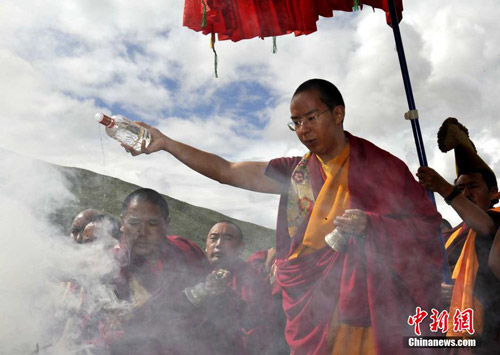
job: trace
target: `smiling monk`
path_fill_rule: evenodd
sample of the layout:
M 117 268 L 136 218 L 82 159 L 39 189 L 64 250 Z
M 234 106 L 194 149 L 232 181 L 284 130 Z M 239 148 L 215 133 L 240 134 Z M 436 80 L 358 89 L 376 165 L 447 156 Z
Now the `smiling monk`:
M 345 105 L 339 90 L 329 81 L 313 79 L 301 84 L 294 94 L 290 104 L 291 121 L 287 124 L 309 151 L 302 157 L 279 158 L 264 162 L 232 162 L 173 140 L 154 128 L 142 123 L 152 133 L 152 142 L 138 152 L 125 147 L 132 155 L 147 154 L 162 150 L 166 151 L 194 170 L 219 182 L 250 190 L 281 195 L 278 215 L 276 241 L 276 280 L 283 293 L 283 307 L 287 318 L 286 338 L 293 354 L 398 354 L 408 352 L 403 346 L 403 335 L 415 335 L 407 322 L 417 306 L 428 311 L 439 306 L 441 253 L 437 236 L 441 217 L 427 196 L 425 189 L 417 183 L 403 162 L 369 142 L 344 131 Z M 335 251 L 326 244 L 324 239 L 335 227 L 347 237 L 347 245 L 345 251 Z

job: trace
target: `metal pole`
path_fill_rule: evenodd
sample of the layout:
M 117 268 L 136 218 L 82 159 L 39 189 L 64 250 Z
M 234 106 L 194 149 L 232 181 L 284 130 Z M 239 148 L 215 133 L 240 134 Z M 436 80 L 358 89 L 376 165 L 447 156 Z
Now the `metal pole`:
M 391 23 L 395 39 L 396 46 L 401 69 L 405 90 L 410 111 L 416 110 L 408 69 L 405 56 L 404 49 L 399 28 L 399 22 L 395 5 L 394 0 L 387 0 L 389 8 Z M 410 120 L 420 165 L 423 166 L 428 166 L 422 137 L 418 118 Z M 451 284 L 451 277 L 445 250 L 443 238 L 441 233 L 439 230 L 439 239 L 444 258 L 442 267 L 443 275 L 443 281 L 448 284 Z M 428 195 L 435 207 L 436 205 L 434 194 L 431 190 L 427 190 Z

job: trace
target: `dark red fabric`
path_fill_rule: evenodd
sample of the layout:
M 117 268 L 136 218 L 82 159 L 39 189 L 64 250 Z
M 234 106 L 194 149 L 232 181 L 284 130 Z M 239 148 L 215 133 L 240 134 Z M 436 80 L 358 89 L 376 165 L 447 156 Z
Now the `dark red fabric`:
M 197 333 L 205 340 L 204 354 L 237 354 L 241 355 L 252 354 L 272 354 L 268 350 L 272 340 L 270 336 L 274 318 L 270 284 L 266 283 L 259 273 L 243 260 L 239 260 L 230 267 L 231 277 L 227 284 L 228 290 L 222 295 L 206 300 L 201 311 L 204 315 L 205 322 Z
M 271 286 L 261 278 L 259 274 L 248 264 L 242 260 L 233 266 L 231 270 L 233 276 L 228 286 L 245 302 L 242 328 L 244 348 L 247 354 L 261 354 L 265 352 L 272 340 L 269 336 L 274 320 L 271 297 Z
M 289 260 L 290 243 L 302 236 L 289 236 L 286 227 L 286 195 L 281 198 L 277 234 L 278 257 L 276 278 L 283 291 L 283 307 L 288 318 L 286 335 L 293 354 L 326 354 L 328 349 L 327 339 L 329 323 L 336 308 L 339 321 L 354 326 L 372 326 L 375 338 L 377 354 L 398 354 L 410 351 L 403 348 L 403 336 L 415 335 L 407 324 L 408 317 L 414 314 L 417 306 L 429 312 L 431 308 L 441 309 L 440 271 L 442 256 L 437 235 L 441 218 L 421 185 L 417 183 L 403 162 L 390 154 L 367 141 L 348 134 L 351 146 L 348 181 L 352 207 L 368 212 L 370 226 L 362 243 L 351 238 L 346 252 L 340 255 L 327 247 L 308 255 Z M 284 171 L 280 165 L 290 167 L 290 160 L 298 163 L 297 157 L 272 160 L 266 172 L 270 177 L 282 175 L 290 177 L 293 170 Z M 423 331 L 429 334 L 430 330 L 423 327 Z M 323 182 L 314 180 L 313 185 Z
M 269 325 L 269 332 L 268 336 L 271 341 L 266 348 L 266 353 L 276 355 L 290 355 L 290 349 L 285 339 L 285 330 L 286 318 L 282 306 L 282 301 L 281 290 L 277 283 L 274 281 L 271 286 L 272 290 L 272 303 L 273 309 L 271 314 L 267 315 L 265 320 Z M 261 250 L 253 253 L 249 258 L 247 262 L 251 267 L 255 269 L 268 285 L 271 281 L 271 270 L 267 270 L 276 261 L 276 255 L 274 254 L 270 260 L 269 255 L 269 250 Z
M 183 25 L 196 31 L 201 31 L 205 34 L 217 33 L 219 41 L 230 39 L 234 41 L 256 37 L 262 38 L 287 34 L 294 32 L 296 36 L 311 33 L 317 30 L 316 23 L 320 16 L 327 17 L 332 17 L 335 10 L 352 12 L 353 0 L 185 0 Z M 360 0 L 359 4 L 381 9 L 385 11 L 388 23 L 390 23 L 388 9 L 387 0 Z M 396 7 L 398 12 L 398 17 L 401 21 L 403 8 L 402 0 L 395 0 Z M 206 3 L 206 25 L 202 28 L 203 10 Z
M 275 281 L 271 283 L 271 275 L 272 271 L 271 269 L 276 260 L 276 255 L 275 253 L 269 261 L 269 250 L 260 250 L 255 252 L 251 255 L 247 261 L 252 267 L 254 269 L 263 277 L 266 283 L 271 284 L 272 294 L 273 296 L 281 292 L 281 290 Z
M 248 258 L 247 262 L 251 265 L 253 269 L 257 271 L 261 276 L 263 278 L 267 281 L 269 280 L 269 269 L 268 271 L 266 267 L 266 263 L 268 252 L 268 250 L 259 250 L 255 252 Z

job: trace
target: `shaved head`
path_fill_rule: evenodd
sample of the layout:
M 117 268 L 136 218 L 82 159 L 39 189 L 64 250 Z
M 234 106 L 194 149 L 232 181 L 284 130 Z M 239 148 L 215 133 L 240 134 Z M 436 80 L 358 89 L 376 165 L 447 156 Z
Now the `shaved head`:
M 98 215 L 102 214 L 102 212 L 98 210 L 94 209 L 86 209 L 77 214 L 74 218 L 71 225 L 70 234 L 71 238 L 77 243 L 81 243 L 80 239 L 83 231 L 84 226 L 94 217 Z

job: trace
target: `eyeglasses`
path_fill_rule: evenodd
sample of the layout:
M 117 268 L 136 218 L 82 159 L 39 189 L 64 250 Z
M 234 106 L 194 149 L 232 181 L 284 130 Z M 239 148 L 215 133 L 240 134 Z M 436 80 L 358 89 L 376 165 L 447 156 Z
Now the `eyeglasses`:
M 330 111 L 330 109 L 329 108 L 324 111 L 313 116 L 300 118 L 287 123 L 288 128 L 292 131 L 296 131 L 300 128 L 306 123 L 311 127 L 316 125 L 319 121 L 320 116 L 328 111 Z

